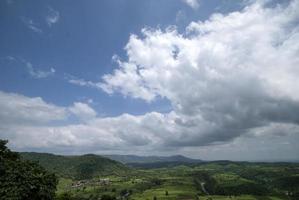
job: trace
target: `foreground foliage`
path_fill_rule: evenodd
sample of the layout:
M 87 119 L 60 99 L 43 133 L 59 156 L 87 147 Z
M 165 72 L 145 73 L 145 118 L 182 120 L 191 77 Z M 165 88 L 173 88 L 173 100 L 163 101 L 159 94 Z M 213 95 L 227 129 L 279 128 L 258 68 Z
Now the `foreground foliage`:
M 57 183 L 57 179 L 55 175 L 48 172 L 43 168 L 37 164 L 32 162 L 26 161 L 21 160 L 19 154 L 15 152 L 9 150 L 6 145 L 8 141 L 0 140 L 0 195 L 1 199 L 10 200 L 52 200 L 54 197 Z

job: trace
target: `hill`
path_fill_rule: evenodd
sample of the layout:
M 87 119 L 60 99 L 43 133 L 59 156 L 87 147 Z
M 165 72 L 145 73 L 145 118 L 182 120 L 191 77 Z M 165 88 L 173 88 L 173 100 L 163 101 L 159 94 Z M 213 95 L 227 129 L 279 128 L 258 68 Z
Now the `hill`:
M 76 179 L 89 179 L 93 177 L 99 176 L 112 175 L 112 174 L 116 175 L 120 175 L 126 173 L 130 169 L 123 164 L 113 160 L 97 155 L 92 154 L 88 154 L 80 156 L 67 156 L 57 155 L 45 153 L 41 153 L 23 152 L 21 155 L 22 159 L 33 161 L 38 163 L 49 171 L 54 173 L 61 177 L 71 178 Z
M 202 160 L 196 159 L 192 159 L 181 155 L 167 156 L 145 156 L 127 155 L 103 155 L 103 156 L 126 164 L 131 163 L 154 163 L 161 162 L 166 163 L 164 162 L 183 163 L 198 163 L 202 162 Z

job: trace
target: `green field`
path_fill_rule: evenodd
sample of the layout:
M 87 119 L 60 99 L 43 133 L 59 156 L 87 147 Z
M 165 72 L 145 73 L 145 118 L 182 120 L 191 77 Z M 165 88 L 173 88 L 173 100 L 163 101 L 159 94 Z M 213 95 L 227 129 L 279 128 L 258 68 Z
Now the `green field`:
M 180 161 L 172 162 L 157 162 L 121 163 L 98 155 L 66 156 L 60 156 L 51 154 L 31 153 L 22 153 L 22 158 L 37 162 L 50 172 L 55 173 L 59 180 L 56 192 L 56 200 L 111 200 L 115 199 L 146 200 L 199 200 L 222 200 L 226 199 L 253 200 L 299 200 L 299 163 L 263 163 L 220 161 L 204 162 L 200 161 L 192 162 L 184 162 Z
M 133 168 L 124 176 L 99 176 L 89 180 L 86 184 L 75 188 L 72 187 L 72 183 L 76 183 L 76 180 L 61 178 L 58 186 L 57 195 L 61 197 L 67 194 L 75 199 L 100 199 L 101 196 L 106 195 L 119 199 L 144 200 L 162 199 L 169 200 L 189 200 L 193 199 L 216 200 L 232 199 L 245 200 L 268 200 L 297 199 L 299 184 L 299 164 L 272 164 L 250 163 L 230 163 L 204 163 L 191 166 L 178 166 L 170 168 L 140 169 Z M 98 184 L 102 179 L 110 180 L 107 184 Z

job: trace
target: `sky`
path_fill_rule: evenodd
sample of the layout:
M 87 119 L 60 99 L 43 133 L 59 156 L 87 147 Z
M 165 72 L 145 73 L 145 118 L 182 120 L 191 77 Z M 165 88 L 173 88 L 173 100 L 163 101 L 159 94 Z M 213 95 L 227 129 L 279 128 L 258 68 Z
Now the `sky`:
M 245 0 L 241 1 L 229 0 L 101 0 L 76 1 L 66 0 L 26 0 L 2 0 L 0 7 L 0 138 L 9 140 L 9 147 L 16 151 L 49 152 L 59 154 L 83 154 L 87 153 L 104 154 L 165 155 L 181 155 L 208 160 L 288 161 L 299 161 L 299 139 L 299 0 Z

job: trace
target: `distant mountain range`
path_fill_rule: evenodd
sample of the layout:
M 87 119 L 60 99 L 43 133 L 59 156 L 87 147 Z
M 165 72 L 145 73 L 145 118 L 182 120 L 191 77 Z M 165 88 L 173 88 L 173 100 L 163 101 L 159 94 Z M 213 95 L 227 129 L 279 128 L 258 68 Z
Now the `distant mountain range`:
M 67 156 L 57 155 L 45 153 L 21 152 L 21 157 L 26 160 L 37 162 L 46 169 L 51 172 L 55 173 L 59 176 L 64 177 L 76 179 L 87 179 L 91 178 L 95 176 L 102 176 L 115 174 L 116 175 L 126 174 L 130 169 L 125 165 L 121 163 L 107 158 L 102 156 L 92 154 L 88 154 L 79 156 Z
M 22 152 L 21 156 L 24 160 L 28 160 L 33 161 L 38 163 L 49 171 L 54 173 L 61 177 L 76 179 L 89 179 L 96 176 L 117 175 L 126 175 L 131 172 L 132 168 L 141 168 L 145 169 L 150 168 L 167 168 L 184 165 L 190 167 L 207 163 L 213 163 L 221 165 L 235 164 L 240 165 L 249 165 L 251 162 L 237 162 L 221 160 L 219 161 L 203 161 L 199 159 L 194 159 L 186 157 L 181 155 L 167 156 L 147 156 L 125 155 L 98 155 L 90 154 L 74 156 L 69 156 L 57 155 L 46 153 Z M 278 164 L 284 164 L 282 163 L 275 163 Z
M 125 164 L 132 163 L 151 163 L 164 162 L 162 163 L 168 162 L 187 163 L 200 163 L 204 161 L 197 159 L 192 159 L 181 155 L 165 156 L 145 156 L 127 155 L 103 155 L 103 156 L 113 160 L 115 160 Z
M 193 165 L 198 163 L 202 163 L 204 161 L 197 159 L 192 159 L 181 155 L 167 156 L 147 156 L 125 155 L 99 155 L 89 154 L 77 156 L 72 156 L 56 155 L 47 153 L 21 152 L 21 157 L 25 160 L 33 161 L 38 163 L 49 171 L 55 173 L 59 176 L 64 177 L 75 179 L 88 179 L 97 176 L 114 175 L 123 175 L 127 173 L 131 170 L 130 167 L 145 168 L 168 167 L 172 167 L 180 165 Z

